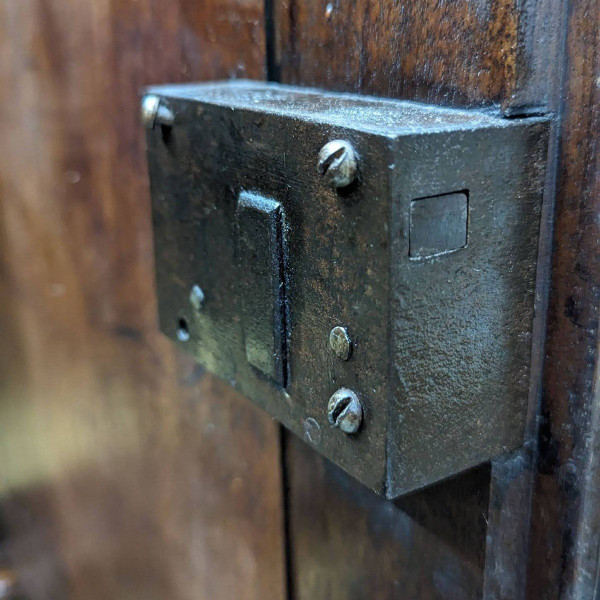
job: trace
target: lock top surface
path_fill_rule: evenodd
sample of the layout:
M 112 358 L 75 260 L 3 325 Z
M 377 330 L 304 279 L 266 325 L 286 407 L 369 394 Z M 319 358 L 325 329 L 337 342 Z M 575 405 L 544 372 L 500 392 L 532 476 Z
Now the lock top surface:
M 318 123 L 348 127 L 388 137 L 418 133 L 433 133 L 441 131 L 455 131 L 480 127 L 510 127 L 513 122 L 489 112 L 440 107 L 416 102 L 358 95 L 354 94 L 327 92 L 315 89 L 290 86 L 275 83 L 244 80 L 232 80 L 204 83 L 167 85 L 146 88 L 146 93 L 171 98 L 205 103 L 226 108 L 230 110 L 243 109 L 265 114 L 278 115 Z

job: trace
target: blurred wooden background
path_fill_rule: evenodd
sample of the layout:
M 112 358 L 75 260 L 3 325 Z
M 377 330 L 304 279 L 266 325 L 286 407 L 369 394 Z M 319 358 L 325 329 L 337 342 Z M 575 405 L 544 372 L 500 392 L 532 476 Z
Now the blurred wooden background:
M 28 599 L 313 600 L 412 599 L 591 599 L 595 595 L 598 559 L 598 421 L 597 358 L 600 267 L 598 257 L 600 186 L 598 167 L 600 72 L 598 0 L 333 0 L 4 0 L 0 5 L 0 468 L 5 535 L 0 554 Z M 508 117 L 545 112 L 554 114 L 540 267 L 535 369 L 532 383 L 530 444 L 523 450 L 392 504 L 375 496 L 319 456 L 222 383 L 179 354 L 157 333 L 148 188 L 137 93 L 145 84 L 230 78 L 265 79 L 463 106 L 495 106 Z

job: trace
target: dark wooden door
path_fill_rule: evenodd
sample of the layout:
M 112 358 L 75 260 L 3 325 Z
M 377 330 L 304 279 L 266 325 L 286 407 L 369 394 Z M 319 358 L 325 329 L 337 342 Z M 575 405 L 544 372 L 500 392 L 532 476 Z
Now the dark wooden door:
M 28 599 L 316 600 L 335 599 L 592 599 L 596 592 L 599 523 L 597 347 L 600 291 L 598 150 L 600 70 L 598 0 L 200 0 L 4 0 L 0 5 L 0 469 L 5 528 L 0 557 Z M 172 347 L 157 331 L 149 197 L 138 106 L 138 90 L 146 84 L 244 77 L 500 111 L 507 119 L 544 112 L 553 116 L 539 269 L 528 445 L 510 455 L 393 503 L 375 496 Z

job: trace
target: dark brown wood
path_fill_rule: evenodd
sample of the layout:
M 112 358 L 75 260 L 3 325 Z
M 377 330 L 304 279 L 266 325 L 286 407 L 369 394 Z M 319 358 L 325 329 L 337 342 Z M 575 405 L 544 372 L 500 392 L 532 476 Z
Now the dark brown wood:
M 531 33 L 524 23 L 526 14 L 512 2 L 450 3 L 426 2 L 404 3 L 387 2 L 375 8 L 372 3 L 356 2 L 351 8 L 338 3 L 287 1 L 276 3 L 276 22 L 280 24 L 276 58 L 283 81 L 452 104 L 471 105 L 502 103 L 506 112 L 520 112 L 525 105 L 545 104 L 547 90 L 532 103 L 533 76 L 532 59 L 540 54 L 540 43 L 524 51 L 523 36 Z M 363 586 L 375 576 L 382 582 L 381 597 L 395 597 L 392 582 L 402 580 L 401 590 L 410 589 L 405 598 L 481 597 L 483 590 L 501 590 L 499 597 L 516 598 L 523 586 L 522 570 L 503 577 L 499 584 L 487 573 L 484 556 L 504 560 L 504 548 L 511 546 L 513 531 L 506 521 L 514 518 L 513 508 L 526 500 L 532 477 L 522 474 L 526 464 L 517 463 L 520 488 L 500 489 L 507 478 L 504 469 L 495 469 L 499 478 L 491 479 L 489 469 L 479 472 L 475 487 L 466 485 L 463 476 L 412 496 L 409 503 L 386 506 L 387 528 L 358 530 L 352 535 L 349 523 L 361 519 L 362 504 L 369 501 L 363 489 L 347 479 L 344 494 L 337 494 L 335 503 L 330 501 L 331 473 L 322 469 L 292 468 L 298 457 L 298 448 L 288 449 L 290 540 L 294 589 L 299 598 L 319 597 L 334 589 L 342 590 L 339 597 L 352 595 L 354 585 Z M 328 556 L 344 555 L 348 548 L 383 547 L 382 553 L 363 552 L 352 568 L 352 577 L 338 575 L 340 568 L 329 571 L 329 578 L 305 583 L 305 572 L 310 572 L 323 541 L 322 533 L 303 519 L 307 511 L 315 522 L 326 522 L 329 542 Z M 487 507 L 469 499 L 490 497 L 496 539 L 486 548 L 486 528 L 473 526 L 487 520 Z M 439 514 L 453 515 L 462 507 L 461 517 L 448 526 L 452 535 L 443 538 L 439 533 Z M 388 554 L 400 561 L 404 546 L 416 549 L 411 562 L 390 564 Z M 436 582 L 452 576 L 463 583 L 451 594 Z M 437 557 L 442 538 L 453 540 L 439 564 L 428 557 Z M 525 531 L 529 522 L 525 515 L 516 528 L 517 537 Z M 388 537 L 388 530 L 397 528 L 407 536 Z M 311 490 L 310 497 L 299 493 L 304 487 Z M 419 522 L 410 516 L 428 515 Z
M 19 579 L 31 599 L 162 599 L 233 598 L 281 600 L 285 593 L 278 428 L 266 415 L 174 351 L 157 330 L 151 238 L 150 204 L 138 104 L 138 88 L 150 83 L 241 75 L 260 78 L 264 72 L 263 6 L 261 0 L 161 1 L 8 0 L 0 5 L 0 95 L 1 267 L 0 271 L 2 384 L 0 431 L 3 506 L 12 532 L 11 550 Z
M 598 593 L 598 537 L 600 533 L 600 474 L 598 463 L 600 452 L 600 394 L 598 388 L 598 312 L 600 304 L 600 263 L 598 245 L 600 237 L 600 155 L 598 149 L 600 142 L 600 3 L 596 0 L 570 3 L 565 54 L 565 83 L 560 108 L 562 120 L 560 136 L 551 296 L 541 412 L 543 418 L 539 437 L 540 459 L 534 497 L 530 564 L 529 597 L 537 599 L 589 599 Z
M 358 1 L 351 4 L 281 0 L 275 7 L 276 21 L 280 26 L 271 74 L 280 74 L 282 81 L 461 105 L 499 103 L 507 116 L 561 107 L 563 63 L 563 24 L 569 19 L 571 61 L 580 68 L 567 74 L 577 107 L 561 131 L 570 139 L 563 162 L 576 161 L 575 172 L 596 182 L 594 192 L 588 182 L 588 195 L 597 194 L 592 130 L 595 125 L 590 107 L 597 101 L 591 82 L 596 80 L 595 26 L 582 20 L 598 13 L 597 3 L 585 2 L 583 7 L 566 11 L 567 2 L 456 2 L 370 3 Z M 542 456 L 570 453 L 560 447 L 574 435 L 565 433 L 584 425 L 576 440 L 589 442 L 575 469 L 578 475 L 563 479 L 573 463 L 557 464 L 548 478 L 540 477 L 535 503 L 531 504 L 537 461 L 536 446 L 539 384 L 535 373 L 541 373 L 550 239 L 548 235 L 554 197 L 554 159 L 560 148 L 559 130 L 555 130 L 551 147 L 539 276 L 538 315 L 534 345 L 532 391 L 530 397 L 530 443 L 526 448 L 494 461 L 488 483 L 490 499 L 483 589 L 471 589 L 472 597 L 519 599 L 526 594 L 530 517 L 534 513 L 533 547 L 529 591 L 533 599 L 543 591 L 550 598 L 575 597 L 574 586 L 561 589 L 559 584 L 571 578 L 587 584 L 583 598 L 591 597 L 596 546 L 592 541 L 597 521 L 594 505 L 595 470 L 591 459 L 596 438 L 590 435 L 594 421 L 593 394 L 587 395 L 588 420 L 569 417 L 573 404 L 566 392 L 554 408 L 552 419 L 555 432 L 550 438 L 543 428 L 541 437 L 552 441 L 542 448 Z M 575 282 L 583 305 L 590 311 L 597 304 L 593 287 L 582 285 L 576 253 L 586 255 L 584 275 L 590 275 L 597 232 L 582 216 L 594 214 L 595 205 L 577 198 L 577 178 L 569 192 L 568 207 L 575 205 L 574 215 L 564 218 L 567 228 L 558 223 L 557 244 L 567 244 L 562 273 L 554 269 L 559 289 L 569 290 Z M 301 487 L 306 477 L 314 493 L 309 504 L 321 506 L 332 538 L 344 540 L 334 548 L 341 553 L 349 542 L 335 520 L 335 511 L 360 514 L 354 499 L 335 507 L 313 498 L 331 485 L 317 469 L 307 476 L 301 469 L 292 470 L 290 490 L 292 525 L 305 508 L 299 500 L 294 503 L 294 485 Z M 590 317 L 587 344 L 566 343 L 561 352 L 578 351 L 568 360 L 573 372 L 588 361 L 588 383 L 595 361 L 590 341 L 597 332 Z M 303 533 L 293 565 L 294 572 L 302 574 L 319 544 L 319 536 Z M 429 491 L 430 496 L 415 494 L 412 502 L 426 512 L 436 494 L 448 494 L 448 505 L 460 503 L 461 491 L 446 491 L 443 484 Z M 382 561 L 367 557 L 355 568 L 354 579 L 367 579 L 374 573 L 381 573 Z M 556 338 L 565 341 L 579 329 L 572 316 L 565 315 L 567 330 Z M 357 546 L 380 542 L 380 532 L 358 534 Z M 453 539 L 462 549 L 479 544 L 459 530 Z M 555 380 L 563 382 L 559 359 L 552 365 Z M 581 489 L 587 499 L 581 509 L 574 500 Z M 429 598 L 434 592 L 424 588 L 413 597 Z M 419 573 L 423 584 L 434 574 Z M 299 529 L 292 527 L 292 548 Z M 299 460 L 291 450 L 287 461 Z M 585 225 L 585 238 L 577 231 Z M 576 481 L 575 489 L 569 488 L 569 481 Z M 547 553 L 552 562 L 540 560 Z M 562 553 L 566 567 L 558 563 Z M 309 592 L 319 595 L 316 585 Z
M 461 479 L 448 481 L 419 494 L 405 497 L 395 503 L 377 496 L 313 450 L 292 434 L 287 434 L 288 509 L 293 599 L 312 600 L 318 598 L 338 600 L 375 598 L 379 600 L 430 598 L 460 600 L 478 598 L 482 586 L 485 543 L 485 517 L 487 510 L 487 486 L 489 471 L 485 468 L 472 471 Z
M 181 357 L 156 332 L 148 198 L 136 91 L 145 84 L 237 76 L 264 77 L 263 0 L 149 1 L 7 0 L 0 5 L 0 195 L 0 442 L 3 504 L 14 534 L 10 543 L 18 575 L 32 599 L 181 598 L 284 598 L 284 579 L 278 450 L 275 425 L 224 386 Z M 549 155 L 559 157 L 555 250 L 538 471 L 536 445 L 396 503 L 380 500 L 287 433 L 284 438 L 290 596 L 300 598 L 511 598 L 587 600 L 596 592 L 599 514 L 597 353 L 598 259 L 598 0 L 415 0 L 411 2 L 268 0 L 267 29 L 272 32 L 269 73 L 288 82 L 459 105 L 499 104 L 507 115 L 550 109 L 563 119 Z M 537 397 L 534 381 L 530 410 L 532 435 L 536 433 Z M 555 197 L 550 171 L 547 209 Z M 564 55 L 562 47 L 564 23 L 569 31 Z M 540 316 L 538 351 L 544 323 Z
M 461 0 L 449 2 L 422 0 L 415 2 L 326 1 L 278 0 L 275 4 L 275 20 L 279 26 L 273 72 L 280 73 L 283 81 L 294 83 L 462 106 L 500 103 L 506 112 L 519 113 L 546 105 L 551 91 L 549 86 L 556 64 L 553 59 L 560 30 L 556 3 L 549 0 L 531 0 L 519 3 L 509 0 Z

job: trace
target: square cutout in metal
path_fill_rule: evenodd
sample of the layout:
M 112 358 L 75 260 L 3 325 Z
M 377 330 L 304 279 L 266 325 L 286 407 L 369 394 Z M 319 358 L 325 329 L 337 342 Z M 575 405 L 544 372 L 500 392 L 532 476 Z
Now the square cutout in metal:
M 410 257 L 419 259 L 443 254 L 463 248 L 467 245 L 468 225 L 468 197 L 466 193 L 462 192 L 418 199 L 411 202 L 410 215 L 410 234 L 409 253 Z

